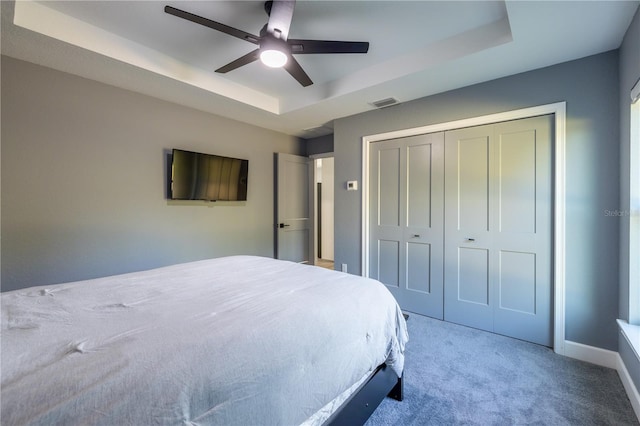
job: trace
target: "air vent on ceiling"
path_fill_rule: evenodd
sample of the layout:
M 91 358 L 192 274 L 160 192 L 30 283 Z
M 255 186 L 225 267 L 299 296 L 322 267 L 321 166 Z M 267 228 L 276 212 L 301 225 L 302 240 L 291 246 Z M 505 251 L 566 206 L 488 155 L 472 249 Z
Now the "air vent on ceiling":
M 379 109 L 398 104 L 398 100 L 394 98 L 390 97 L 391 98 L 388 98 L 372 102 L 370 104 Z

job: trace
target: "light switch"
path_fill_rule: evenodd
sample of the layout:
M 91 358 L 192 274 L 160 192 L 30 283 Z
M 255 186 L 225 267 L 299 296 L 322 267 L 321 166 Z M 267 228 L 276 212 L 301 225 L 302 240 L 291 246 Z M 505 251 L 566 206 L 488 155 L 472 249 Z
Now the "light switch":
M 347 181 L 347 190 L 350 191 L 357 191 L 358 189 L 358 182 L 356 181 Z

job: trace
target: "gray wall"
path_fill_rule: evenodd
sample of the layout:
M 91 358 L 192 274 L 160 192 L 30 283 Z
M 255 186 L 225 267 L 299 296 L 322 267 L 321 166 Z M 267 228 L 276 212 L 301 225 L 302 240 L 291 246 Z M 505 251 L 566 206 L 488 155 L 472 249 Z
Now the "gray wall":
M 335 180 L 336 189 L 335 196 L 335 257 L 336 263 L 347 263 L 350 273 L 361 273 L 361 191 L 346 192 L 344 185 L 347 180 L 362 180 L 362 136 L 444 122 L 562 101 L 567 101 L 567 141 L 566 194 L 567 198 L 566 299 L 566 339 L 616 351 L 618 344 L 616 318 L 618 311 L 618 223 L 602 213 L 607 209 L 614 210 L 619 204 L 619 121 L 618 51 L 606 53 L 542 69 L 496 80 L 390 107 L 336 120 L 334 126 Z
M 640 77 L 640 9 L 639 7 L 620 47 L 620 72 L 619 76 L 620 84 L 620 156 L 621 160 L 620 169 L 620 211 L 631 211 L 628 197 L 630 180 L 630 91 L 633 86 Z M 619 318 L 629 320 L 629 264 L 630 260 L 629 253 L 629 216 L 618 217 L 620 229 L 620 272 L 619 295 Z M 636 388 L 640 390 L 640 362 L 631 349 L 627 341 L 620 332 L 619 343 L 619 352 L 635 384 Z M 632 261 L 639 262 L 638 258 Z
M 273 153 L 277 151 L 295 154 L 305 153 L 302 141 L 292 137 L 6 57 L 2 57 L 2 129 L 1 190 L 2 290 L 70 281 L 138 270 L 181 262 L 240 253 L 273 256 Z M 249 159 L 249 189 L 247 201 L 234 203 L 174 202 L 166 200 L 166 177 L 165 150 L 179 148 Z
M 316 154 L 330 153 L 334 150 L 333 134 L 318 137 L 305 140 L 306 150 L 306 155 L 309 156 Z

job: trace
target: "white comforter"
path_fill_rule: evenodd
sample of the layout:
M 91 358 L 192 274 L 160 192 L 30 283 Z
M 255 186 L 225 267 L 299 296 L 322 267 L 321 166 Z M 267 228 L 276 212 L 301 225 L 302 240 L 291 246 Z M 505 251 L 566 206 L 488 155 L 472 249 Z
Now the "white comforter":
M 145 425 L 149 424 L 298 425 L 378 365 L 386 361 L 399 375 L 402 371 L 404 346 L 407 339 L 406 324 L 396 303 L 387 289 L 377 281 L 304 265 L 251 256 L 235 256 L 80 282 L 33 288 L 2 293 L 1 419 L 3 424 Z

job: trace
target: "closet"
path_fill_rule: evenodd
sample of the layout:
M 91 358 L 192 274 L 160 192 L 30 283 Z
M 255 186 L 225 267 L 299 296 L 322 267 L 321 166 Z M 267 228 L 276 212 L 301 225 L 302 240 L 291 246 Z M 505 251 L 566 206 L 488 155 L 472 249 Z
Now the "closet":
M 552 346 L 552 157 L 553 114 L 487 125 L 381 141 L 371 144 L 369 159 L 369 276 L 384 282 L 405 310 L 545 345 Z

